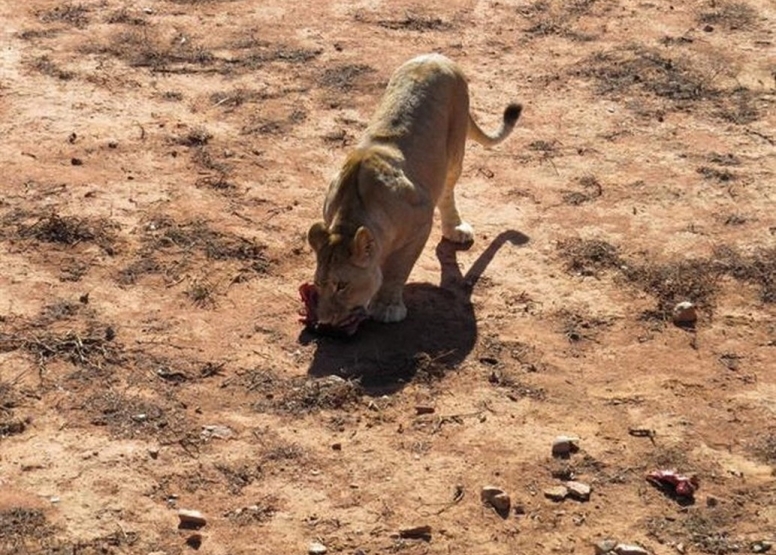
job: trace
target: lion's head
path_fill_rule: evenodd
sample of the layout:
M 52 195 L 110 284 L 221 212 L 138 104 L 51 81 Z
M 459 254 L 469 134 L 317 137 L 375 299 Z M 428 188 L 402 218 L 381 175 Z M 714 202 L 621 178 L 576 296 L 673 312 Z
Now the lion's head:
M 314 282 L 317 295 L 317 320 L 319 325 L 354 330 L 366 316 L 370 302 L 382 285 L 382 274 L 377 255 L 374 235 L 365 227 L 359 227 L 352 236 L 330 231 L 324 223 L 320 222 L 312 225 L 308 233 L 308 240 L 316 255 L 317 263 Z

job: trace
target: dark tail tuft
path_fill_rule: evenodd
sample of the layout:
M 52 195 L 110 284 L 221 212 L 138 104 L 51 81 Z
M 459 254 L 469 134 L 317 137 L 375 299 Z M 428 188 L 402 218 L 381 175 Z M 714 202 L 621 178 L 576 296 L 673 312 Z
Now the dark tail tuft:
M 522 104 L 512 104 L 508 105 L 504 112 L 503 119 L 506 124 L 511 126 L 515 124 L 519 118 L 521 114 L 522 110 Z

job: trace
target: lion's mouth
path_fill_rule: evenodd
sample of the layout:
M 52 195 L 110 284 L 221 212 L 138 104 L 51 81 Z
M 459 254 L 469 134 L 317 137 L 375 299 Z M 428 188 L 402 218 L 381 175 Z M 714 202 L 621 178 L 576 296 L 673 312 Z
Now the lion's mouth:
M 304 324 L 306 328 L 317 333 L 329 335 L 340 335 L 351 336 L 355 334 L 360 324 L 368 318 L 366 309 L 362 307 L 358 307 L 354 309 L 343 319 L 335 324 L 319 322 L 317 310 L 319 299 L 318 292 L 315 286 L 309 283 L 305 283 L 300 286 L 299 291 L 304 307 L 299 313 L 300 317 L 300 323 Z

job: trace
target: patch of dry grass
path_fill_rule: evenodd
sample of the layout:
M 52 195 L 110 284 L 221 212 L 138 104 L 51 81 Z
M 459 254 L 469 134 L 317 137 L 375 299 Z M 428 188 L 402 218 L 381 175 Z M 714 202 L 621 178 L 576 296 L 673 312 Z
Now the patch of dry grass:
M 606 241 L 593 239 L 587 240 L 573 238 L 559 242 L 558 249 L 566 264 L 566 270 L 571 273 L 589 276 L 597 276 L 599 272 L 604 270 L 619 269 L 623 264 L 617 248 Z
M 752 6 L 745 2 L 739 1 L 717 0 L 709 0 L 704 5 L 698 15 L 698 21 L 700 24 L 713 25 L 717 25 L 729 30 L 749 30 L 753 28 L 757 22 L 758 16 L 757 12 Z
M 63 23 L 78 28 L 85 28 L 89 22 L 88 14 L 90 10 L 85 4 L 63 3 L 49 10 L 43 11 L 38 13 L 39 19 L 45 23 Z
M 73 79 L 77 75 L 73 72 L 62 68 L 55 62 L 51 60 L 49 56 L 43 55 L 35 58 L 27 64 L 30 69 L 44 75 L 65 81 Z
M 352 89 L 357 79 L 365 75 L 375 72 L 375 69 L 368 65 L 364 64 L 347 64 L 325 69 L 319 81 L 323 86 L 341 91 L 346 91 Z
M 516 8 L 519 14 L 529 19 L 529 25 L 525 30 L 526 35 L 533 37 L 556 36 L 575 41 L 587 41 L 594 40 L 594 36 L 579 31 L 579 22 L 581 17 L 591 14 L 597 0 L 575 0 L 571 1 L 555 0 L 536 0 L 532 3 Z
M 716 58 L 692 59 L 686 55 L 666 49 L 647 48 L 641 45 L 631 45 L 596 53 L 579 63 L 574 71 L 575 75 L 595 81 L 598 93 L 619 99 L 640 99 L 640 102 L 632 102 L 631 106 L 638 112 L 646 116 L 661 114 L 666 101 L 675 109 L 687 111 L 697 110 L 723 120 L 738 124 L 745 124 L 759 119 L 773 103 L 766 91 L 758 92 L 739 85 L 730 73 L 730 68 L 724 65 Z M 726 87 L 722 82 L 722 75 L 733 86 Z M 657 104 L 651 108 L 645 101 L 651 101 Z
M 114 254 L 117 241 L 116 231 L 119 229 L 116 223 L 104 218 L 91 218 L 72 216 L 64 216 L 53 212 L 46 216 L 37 218 L 35 222 L 29 225 L 21 224 L 17 227 L 18 236 L 23 239 L 32 239 L 43 242 L 72 246 L 82 243 L 93 243 L 99 246 L 108 254 Z

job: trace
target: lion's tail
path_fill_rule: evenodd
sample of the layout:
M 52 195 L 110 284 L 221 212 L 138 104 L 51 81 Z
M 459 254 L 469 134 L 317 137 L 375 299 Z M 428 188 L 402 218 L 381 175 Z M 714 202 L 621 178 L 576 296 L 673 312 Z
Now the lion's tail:
M 521 114 L 522 109 L 522 105 L 513 103 L 508 105 L 504 112 L 502 124 L 498 131 L 493 134 L 489 134 L 482 130 L 469 113 L 468 137 L 487 147 L 493 146 L 501 142 L 508 137 L 514 128 Z

